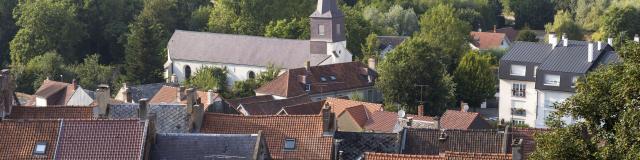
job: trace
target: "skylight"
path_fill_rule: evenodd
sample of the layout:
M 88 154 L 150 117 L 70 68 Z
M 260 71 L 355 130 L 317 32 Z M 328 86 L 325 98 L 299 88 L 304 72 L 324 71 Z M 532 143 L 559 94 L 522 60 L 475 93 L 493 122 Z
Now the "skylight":
M 330 76 L 330 79 L 333 81 L 337 80 L 336 79 L 336 77 L 334 76 Z
M 42 141 L 38 141 L 40 142 L 37 142 L 33 152 L 34 155 L 44 155 L 46 153 L 47 143 Z
M 324 77 L 320 77 L 320 79 L 322 82 L 326 82 L 328 80 Z
M 285 139 L 284 148 L 286 150 L 295 150 L 296 146 L 296 140 L 294 139 Z

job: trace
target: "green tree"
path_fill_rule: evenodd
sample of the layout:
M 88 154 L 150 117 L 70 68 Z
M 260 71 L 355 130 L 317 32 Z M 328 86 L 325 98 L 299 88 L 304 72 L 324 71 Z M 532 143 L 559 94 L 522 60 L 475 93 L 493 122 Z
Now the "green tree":
M 510 0 L 509 5 L 510 10 L 514 12 L 515 16 L 515 27 L 518 28 L 524 27 L 525 25 L 529 25 L 533 29 L 544 29 L 544 25 L 552 21 L 555 13 L 554 7 L 553 3 L 549 0 Z
M 186 81 L 186 85 L 191 87 L 195 87 L 199 89 L 206 90 L 219 90 L 220 92 L 224 92 L 226 88 L 227 80 L 227 74 L 228 72 L 226 68 L 214 67 L 202 67 L 197 70 L 192 77 Z
M 446 70 L 446 65 L 440 60 L 445 56 L 440 48 L 434 46 L 426 40 L 421 37 L 414 37 L 406 40 L 400 45 L 388 54 L 379 66 L 378 72 L 379 76 L 375 86 L 383 93 L 386 106 L 385 110 L 395 110 L 398 108 L 393 108 L 396 104 L 406 107 L 409 112 L 416 112 L 416 107 L 419 100 L 424 100 L 427 107 L 426 112 L 431 115 L 439 115 L 447 109 L 454 100 L 455 85 Z M 427 85 L 424 89 L 421 95 L 420 87 L 414 85 Z
M 258 87 L 263 85 L 277 78 L 278 77 L 280 72 L 281 72 L 281 68 L 272 64 L 271 64 L 267 66 L 267 70 L 264 71 L 259 73 L 255 79 L 258 85 Z
M 536 34 L 532 31 L 528 29 L 524 28 L 526 29 L 520 30 L 516 38 L 516 41 L 536 42 L 538 42 L 539 41 L 536 36 Z
M 12 64 L 22 64 L 26 63 L 32 58 L 49 51 L 56 51 L 62 54 L 66 60 L 73 60 L 76 55 L 75 48 L 86 34 L 84 25 L 77 18 L 77 9 L 70 3 L 66 1 L 48 0 L 39 0 L 37 1 L 20 1 L 17 7 L 14 11 L 14 18 L 17 19 L 16 23 L 20 28 L 10 44 Z
M 247 97 L 254 96 L 255 96 L 255 89 L 259 87 L 254 79 L 246 79 L 248 80 L 240 81 L 235 81 L 232 87 L 232 91 L 227 93 L 225 97 L 230 99 Z
M 628 42 L 617 50 L 624 62 L 599 68 L 587 75 L 584 79 L 579 81 L 576 88 L 576 94 L 565 101 L 555 106 L 557 110 L 551 117 L 547 123 L 553 130 L 536 137 L 538 149 L 533 153 L 532 158 L 537 159 L 545 159 L 551 157 L 555 159 L 561 158 L 596 159 L 636 159 L 640 152 L 640 143 L 637 131 L 640 127 L 637 119 L 640 115 L 640 110 L 636 107 L 640 105 L 640 82 L 636 80 L 640 75 L 640 43 L 634 42 Z M 574 124 L 565 124 L 560 119 L 567 116 L 582 119 Z
M 456 10 L 450 5 L 438 5 L 428 10 L 422 17 L 420 22 L 421 32 L 417 36 L 425 39 L 432 46 L 440 49 L 444 54 L 442 61 L 447 67 L 447 71 L 453 71 L 456 67 L 460 57 L 469 50 L 469 36 L 470 28 L 469 24 L 464 21 L 457 18 Z
M 209 20 L 209 16 L 211 12 L 212 8 L 211 6 L 207 5 L 203 6 L 201 6 L 197 9 L 192 12 L 191 17 L 189 23 L 189 28 L 190 30 L 199 31 L 205 31 L 207 28 L 207 24 Z
M 495 76 L 492 70 L 491 57 L 487 55 L 482 55 L 475 51 L 471 51 L 464 56 L 463 56 L 458 66 L 453 74 L 454 80 L 456 83 L 456 94 L 459 100 L 461 100 L 469 104 L 473 108 L 479 108 L 481 104 L 487 99 L 491 98 L 495 95 L 496 89 L 495 87 L 496 83 Z
M 16 26 L 12 16 L 12 12 L 17 4 L 17 0 L 4 0 L 0 2 L 0 23 L 0 38 L 0 66 L 4 66 L 6 64 L 10 61 L 9 56 L 9 43 L 17 31 L 17 26 Z
M 377 7 L 372 6 L 368 6 L 364 8 L 363 15 L 364 19 L 369 22 L 376 32 L 383 34 L 392 35 L 399 35 L 408 36 L 413 34 L 413 32 L 417 31 L 419 27 L 418 24 L 418 17 L 411 7 L 406 9 L 399 5 L 394 5 L 386 12 L 380 12 Z
M 365 61 L 366 61 L 370 58 L 374 58 L 378 59 L 380 55 L 379 50 L 380 42 L 379 42 L 377 37 L 378 37 L 375 33 L 371 33 L 366 39 L 365 44 L 363 44 L 362 48 L 361 46 L 363 55 L 364 55 L 362 60 Z
M 600 31 L 605 36 L 615 38 L 614 42 L 616 47 L 620 47 L 624 40 L 629 39 L 634 36 L 634 34 L 640 33 L 640 21 L 636 21 L 640 18 L 640 10 L 636 8 L 627 6 L 623 8 L 616 7 L 612 7 L 608 9 L 606 13 L 602 17 L 602 24 Z M 600 37 L 601 40 L 607 37 Z
M 48 78 L 54 80 L 62 81 L 64 77 L 70 77 L 65 65 L 64 60 L 60 55 L 55 52 L 47 52 L 43 54 L 32 58 L 26 65 L 24 75 L 18 76 L 24 79 L 18 79 L 18 89 L 28 93 L 32 93 L 39 88 L 42 83 L 44 79 Z
M 610 0 L 578 0 L 577 5 L 575 11 L 575 21 L 587 31 L 597 31 L 601 25 L 600 20 L 601 22 L 601 17 L 605 12 L 609 4 Z
M 560 11 L 555 15 L 553 23 L 549 23 L 545 25 L 545 29 L 547 33 L 555 32 L 556 34 L 561 35 L 566 34 L 567 38 L 573 40 L 582 40 L 584 36 L 582 28 L 574 21 L 572 15 L 568 12 L 562 11 Z
M 272 37 L 292 39 L 310 39 L 310 22 L 308 18 L 294 18 L 292 19 L 287 19 L 272 21 L 266 26 L 265 31 L 265 37 Z
M 347 49 L 351 52 L 354 57 L 353 60 L 362 59 L 363 55 L 361 52 L 362 51 L 361 47 L 364 42 L 366 37 L 373 31 L 368 21 L 365 20 L 362 14 L 362 8 L 357 7 L 359 6 L 349 7 L 343 6 L 342 9 L 345 15 L 346 38 L 348 43 L 347 44 Z
M 111 66 L 107 65 L 103 65 L 99 63 L 100 55 L 94 54 L 86 57 L 82 63 L 76 65 L 68 66 L 68 70 L 73 73 L 81 86 L 85 89 L 91 90 L 95 90 L 99 84 L 113 84 L 111 83 L 113 72 Z

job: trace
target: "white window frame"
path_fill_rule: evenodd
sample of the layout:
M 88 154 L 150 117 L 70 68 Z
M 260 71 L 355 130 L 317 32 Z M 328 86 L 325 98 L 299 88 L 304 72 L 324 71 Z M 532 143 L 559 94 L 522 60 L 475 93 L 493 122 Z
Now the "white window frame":
M 545 74 L 544 81 L 544 85 L 547 86 L 560 86 L 561 77 L 560 75 L 550 74 Z M 557 76 L 557 81 L 553 81 L 556 79 Z
M 325 34 L 325 26 L 323 24 L 319 24 L 318 27 L 318 35 L 324 36 Z
M 512 86 L 512 97 L 526 97 L 526 84 L 522 83 L 513 83 Z
M 526 66 L 524 65 L 516 65 L 512 64 L 510 67 L 510 75 L 515 76 L 526 76 Z M 516 71 L 521 71 L 524 70 L 522 73 L 518 72 L 513 72 Z

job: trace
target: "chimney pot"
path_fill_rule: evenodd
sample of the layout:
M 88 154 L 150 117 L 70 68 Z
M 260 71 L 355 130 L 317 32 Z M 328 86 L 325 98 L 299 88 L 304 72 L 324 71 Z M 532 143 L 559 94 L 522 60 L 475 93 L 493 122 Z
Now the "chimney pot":
M 416 112 L 418 112 L 418 116 L 424 116 L 424 104 L 420 104 L 418 107 L 418 111 Z
M 592 42 L 589 42 L 588 45 L 588 62 L 593 62 L 594 58 L 594 47 Z
M 634 41 L 636 42 L 640 42 L 640 36 L 637 34 L 635 34 L 634 37 Z
M 601 41 L 597 41 L 597 50 L 602 50 L 602 42 Z
M 607 41 L 608 45 L 613 46 L 613 38 L 607 38 Z
M 568 38 L 566 37 L 566 33 L 563 33 L 562 38 L 564 48 L 565 47 L 569 46 L 568 45 Z
M 139 105 L 138 116 L 140 120 L 146 120 L 147 118 L 148 99 L 146 98 L 144 98 L 139 100 Z

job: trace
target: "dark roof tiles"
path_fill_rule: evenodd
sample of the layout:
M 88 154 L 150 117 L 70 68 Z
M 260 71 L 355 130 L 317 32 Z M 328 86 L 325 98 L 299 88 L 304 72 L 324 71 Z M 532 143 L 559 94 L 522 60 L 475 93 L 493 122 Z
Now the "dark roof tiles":
M 151 159 L 214 159 L 217 157 L 221 158 L 223 157 L 231 159 L 252 159 L 257 150 L 256 146 L 259 142 L 258 134 L 195 134 L 191 133 L 187 134 L 181 134 L 165 133 L 163 134 L 158 134 L 153 148 L 151 152 Z
M 311 100 L 309 96 L 304 95 L 302 96 L 285 99 L 276 100 L 260 102 L 252 103 L 241 104 L 240 111 L 245 111 L 246 113 L 244 114 L 253 115 L 274 115 L 278 113 L 283 107 L 302 104 L 311 102 Z

